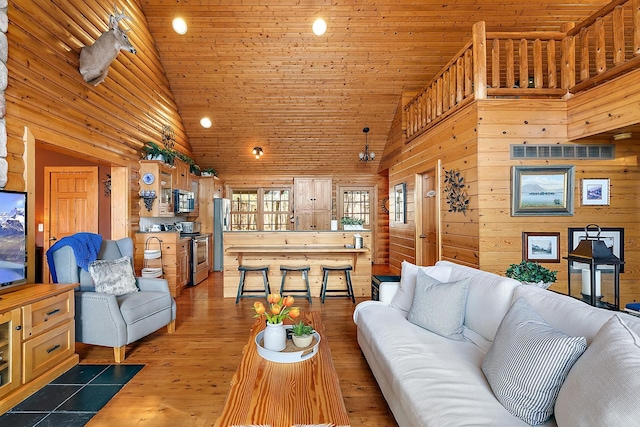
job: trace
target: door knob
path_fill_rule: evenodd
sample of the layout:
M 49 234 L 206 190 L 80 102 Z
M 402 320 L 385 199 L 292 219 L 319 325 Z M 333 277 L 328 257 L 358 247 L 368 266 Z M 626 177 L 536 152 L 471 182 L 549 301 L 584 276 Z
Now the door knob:
M 418 236 L 423 239 L 426 238 L 426 235 L 422 234 Z
M 49 241 L 55 241 L 58 239 L 55 237 L 51 237 L 50 236 Z

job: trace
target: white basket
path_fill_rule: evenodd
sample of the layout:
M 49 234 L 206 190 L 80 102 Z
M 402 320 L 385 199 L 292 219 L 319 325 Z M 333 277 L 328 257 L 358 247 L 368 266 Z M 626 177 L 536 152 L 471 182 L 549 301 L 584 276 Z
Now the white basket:
M 152 278 L 156 278 L 161 277 L 163 273 L 162 268 L 143 268 L 141 271 L 142 277 Z
M 161 250 L 145 250 L 144 253 L 144 259 L 157 259 L 161 257 Z

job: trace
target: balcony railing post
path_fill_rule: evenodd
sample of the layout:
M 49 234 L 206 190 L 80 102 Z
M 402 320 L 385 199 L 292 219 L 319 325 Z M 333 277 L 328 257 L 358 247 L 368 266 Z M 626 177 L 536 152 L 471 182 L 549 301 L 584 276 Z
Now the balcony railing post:
M 575 41 L 574 36 L 567 35 L 563 38 L 561 46 L 561 75 L 562 89 L 571 89 L 575 84 Z M 571 29 L 575 27 L 575 23 L 564 23 L 561 30 L 566 33 Z
M 486 99 L 487 93 L 487 78 L 486 73 L 487 69 L 486 64 L 486 26 L 484 21 L 481 21 L 474 24 L 472 29 L 473 49 L 473 58 L 474 92 L 475 99 Z

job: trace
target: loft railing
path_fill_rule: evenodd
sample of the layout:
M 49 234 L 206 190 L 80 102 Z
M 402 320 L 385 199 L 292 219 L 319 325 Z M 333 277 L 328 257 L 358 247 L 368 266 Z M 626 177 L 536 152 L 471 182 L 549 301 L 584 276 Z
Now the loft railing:
M 425 88 L 413 97 L 404 108 L 404 118 L 405 142 L 412 140 L 458 109 L 475 99 L 498 98 L 563 98 L 597 85 L 640 67 L 640 0 L 614 0 L 577 26 L 572 23 L 565 24 L 560 32 L 486 32 L 484 22 L 477 22 L 472 29 L 472 39 L 442 69 Z

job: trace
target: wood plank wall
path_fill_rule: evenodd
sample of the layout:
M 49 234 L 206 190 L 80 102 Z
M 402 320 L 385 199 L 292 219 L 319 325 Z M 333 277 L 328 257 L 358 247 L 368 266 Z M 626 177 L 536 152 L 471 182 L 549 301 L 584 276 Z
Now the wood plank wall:
M 446 198 L 441 193 L 442 258 L 474 266 L 502 275 L 510 263 L 518 263 L 522 258 L 522 231 L 558 231 L 561 237 L 560 255 L 567 256 L 568 227 L 583 227 L 592 222 L 604 227 L 625 227 L 625 272 L 621 277 L 621 304 L 640 299 L 638 242 L 640 237 L 639 216 L 640 199 L 638 155 L 640 151 L 639 137 L 615 143 L 616 158 L 612 160 L 509 160 L 509 144 L 553 144 L 568 143 L 569 106 L 581 111 L 591 111 L 593 117 L 623 117 L 627 118 L 637 113 L 636 94 L 640 93 L 640 84 L 636 81 L 626 80 L 626 96 L 618 95 L 618 102 L 613 102 L 606 87 L 584 94 L 582 100 L 577 97 L 569 102 L 548 100 L 489 99 L 475 102 L 435 128 L 404 147 L 401 154 L 390 163 L 390 191 L 396 183 L 407 182 L 408 224 L 390 224 L 390 266 L 398 272 L 402 258 L 412 262 L 415 251 L 415 213 L 413 209 L 414 175 L 439 158 L 442 162 L 440 181 L 445 170 L 456 169 L 464 176 L 470 201 L 468 214 L 447 212 Z M 511 217 L 511 167 L 515 165 L 568 165 L 575 164 L 574 201 L 574 215 L 566 217 Z M 582 178 L 611 178 L 611 206 L 581 206 L 580 199 Z M 558 281 L 551 289 L 566 293 L 567 271 L 566 260 L 544 265 L 558 271 Z M 611 143 L 610 137 L 593 137 L 580 143 Z M 603 125 L 599 131 L 612 130 Z M 618 88 L 619 82 L 608 83 Z
M 191 149 L 171 91 L 138 0 L 126 1 L 126 13 L 134 19 L 123 24 L 132 30 L 128 34 L 138 54 L 120 53 L 111 66 L 105 82 L 95 87 L 84 82 L 78 70 L 79 51 L 82 46 L 92 43 L 107 27 L 108 17 L 113 11 L 113 0 L 58 1 L 9 0 L 8 63 L 9 81 L 6 93 L 9 177 L 7 189 L 21 190 L 27 187 L 22 174 L 26 167 L 22 158 L 24 150 L 23 138 L 24 128 L 28 127 L 39 141 L 53 149 L 90 159 L 100 164 L 121 166 L 129 169 L 128 196 L 120 195 L 130 206 L 130 219 L 125 233 L 131 235 L 138 224 L 138 162 L 144 141 L 161 142 L 161 128 L 166 125 L 172 126 L 176 136 L 176 149 L 189 154 Z

